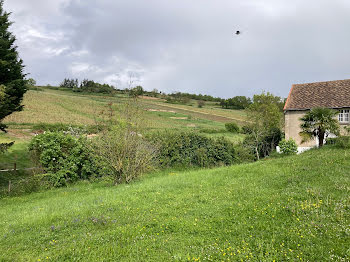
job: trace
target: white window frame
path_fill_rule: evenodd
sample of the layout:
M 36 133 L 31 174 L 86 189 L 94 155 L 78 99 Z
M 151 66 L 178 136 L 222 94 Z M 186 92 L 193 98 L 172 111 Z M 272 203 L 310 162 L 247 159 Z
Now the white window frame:
M 338 116 L 338 121 L 341 123 L 349 123 L 350 111 L 349 109 L 343 109 L 345 110 L 340 110 L 340 112 Z

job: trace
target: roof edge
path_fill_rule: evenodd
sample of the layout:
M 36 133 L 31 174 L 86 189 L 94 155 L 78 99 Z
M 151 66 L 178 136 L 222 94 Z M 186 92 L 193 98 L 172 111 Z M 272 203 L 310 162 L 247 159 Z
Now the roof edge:
M 291 88 L 288 96 L 284 107 L 283 110 L 287 110 L 287 105 L 290 99 L 292 91 L 295 85 L 296 84 L 292 84 L 292 87 Z
M 311 108 L 306 108 L 300 109 L 302 108 L 296 108 L 284 109 L 284 112 L 289 111 L 305 111 L 310 110 L 314 108 L 317 108 L 315 107 Z M 328 108 L 336 110 L 339 109 L 350 108 L 350 104 L 349 106 L 341 107 L 325 107 Z

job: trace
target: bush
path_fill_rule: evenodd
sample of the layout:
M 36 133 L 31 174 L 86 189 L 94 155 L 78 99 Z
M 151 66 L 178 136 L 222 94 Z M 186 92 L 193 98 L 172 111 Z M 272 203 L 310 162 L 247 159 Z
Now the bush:
M 217 129 L 203 128 L 204 129 L 200 129 L 199 132 L 201 133 L 212 134 L 224 133 L 228 132 L 224 129 Z
M 226 122 L 225 127 L 228 132 L 235 133 L 239 133 L 240 131 L 240 129 L 238 125 L 234 122 L 229 122 L 231 123 L 227 123 Z
M 147 135 L 147 139 L 158 148 L 158 159 L 161 167 L 185 167 L 189 166 L 208 167 L 226 165 L 230 165 L 236 162 L 234 145 L 229 141 L 223 138 L 217 139 L 210 138 L 191 132 L 160 132 Z
M 65 134 L 61 132 L 47 132 L 43 134 L 35 136 L 30 143 L 29 147 L 32 157 L 49 175 L 49 180 L 53 186 L 59 187 L 60 186 L 64 186 L 68 183 L 76 181 L 80 179 L 88 179 L 94 176 L 98 176 L 103 169 L 100 168 L 97 158 L 93 153 L 88 143 L 90 142 L 83 138 L 77 138 L 71 135 Z
M 154 162 L 156 155 L 155 147 L 145 140 L 142 135 L 126 127 L 120 126 L 100 135 L 94 142 L 95 153 L 105 164 L 110 174 L 114 175 L 114 184 L 119 184 L 125 182 L 127 183 L 140 176 L 146 172 L 153 169 L 155 163 Z
M 251 128 L 248 126 L 243 126 L 241 132 L 244 134 L 251 134 L 252 132 Z
M 252 150 L 248 147 L 243 144 L 243 142 L 241 142 L 235 146 L 235 149 L 237 158 L 237 162 L 239 163 L 243 163 L 252 162 L 255 160 L 255 156 Z
M 280 141 L 279 146 L 282 154 L 288 155 L 292 155 L 297 153 L 298 151 L 298 147 L 295 141 L 291 138 L 288 140 L 284 139 Z
M 198 108 L 203 108 L 201 107 L 205 106 L 205 101 L 201 100 L 198 100 L 197 103 Z
M 326 144 L 329 145 L 334 145 L 339 148 L 345 149 L 349 149 L 350 147 L 350 136 L 339 136 L 341 137 L 332 138 L 328 138 Z
M 40 124 L 35 124 L 32 129 L 34 131 L 38 131 L 63 132 L 68 133 L 74 135 L 90 134 L 94 134 L 99 132 L 102 130 L 102 126 L 96 125 L 74 125 L 59 123 L 54 124 L 44 123 L 38 123 Z

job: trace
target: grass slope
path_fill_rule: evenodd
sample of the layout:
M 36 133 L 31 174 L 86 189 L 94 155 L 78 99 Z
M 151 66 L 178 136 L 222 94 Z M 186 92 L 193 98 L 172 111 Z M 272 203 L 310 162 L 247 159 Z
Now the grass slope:
M 101 184 L 85 184 L 19 197 L 2 199 L 0 203 L 0 261 L 182 261 L 186 260 L 201 261 L 350 261 L 350 237 L 349 233 L 350 213 L 350 151 L 326 148 L 296 156 L 243 165 L 207 170 L 167 173 L 150 175 L 133 184 L 114 187 L 106 187 Z

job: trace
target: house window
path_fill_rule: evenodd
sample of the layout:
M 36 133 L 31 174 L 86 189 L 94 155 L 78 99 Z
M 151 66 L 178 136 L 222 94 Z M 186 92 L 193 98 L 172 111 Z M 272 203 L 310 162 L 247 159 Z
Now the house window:
M 349 121 L 349 112 L 350 110 L 340 110 L 340 112 L 338 118 L 339 122 L 342 123 L 348 123 Z

